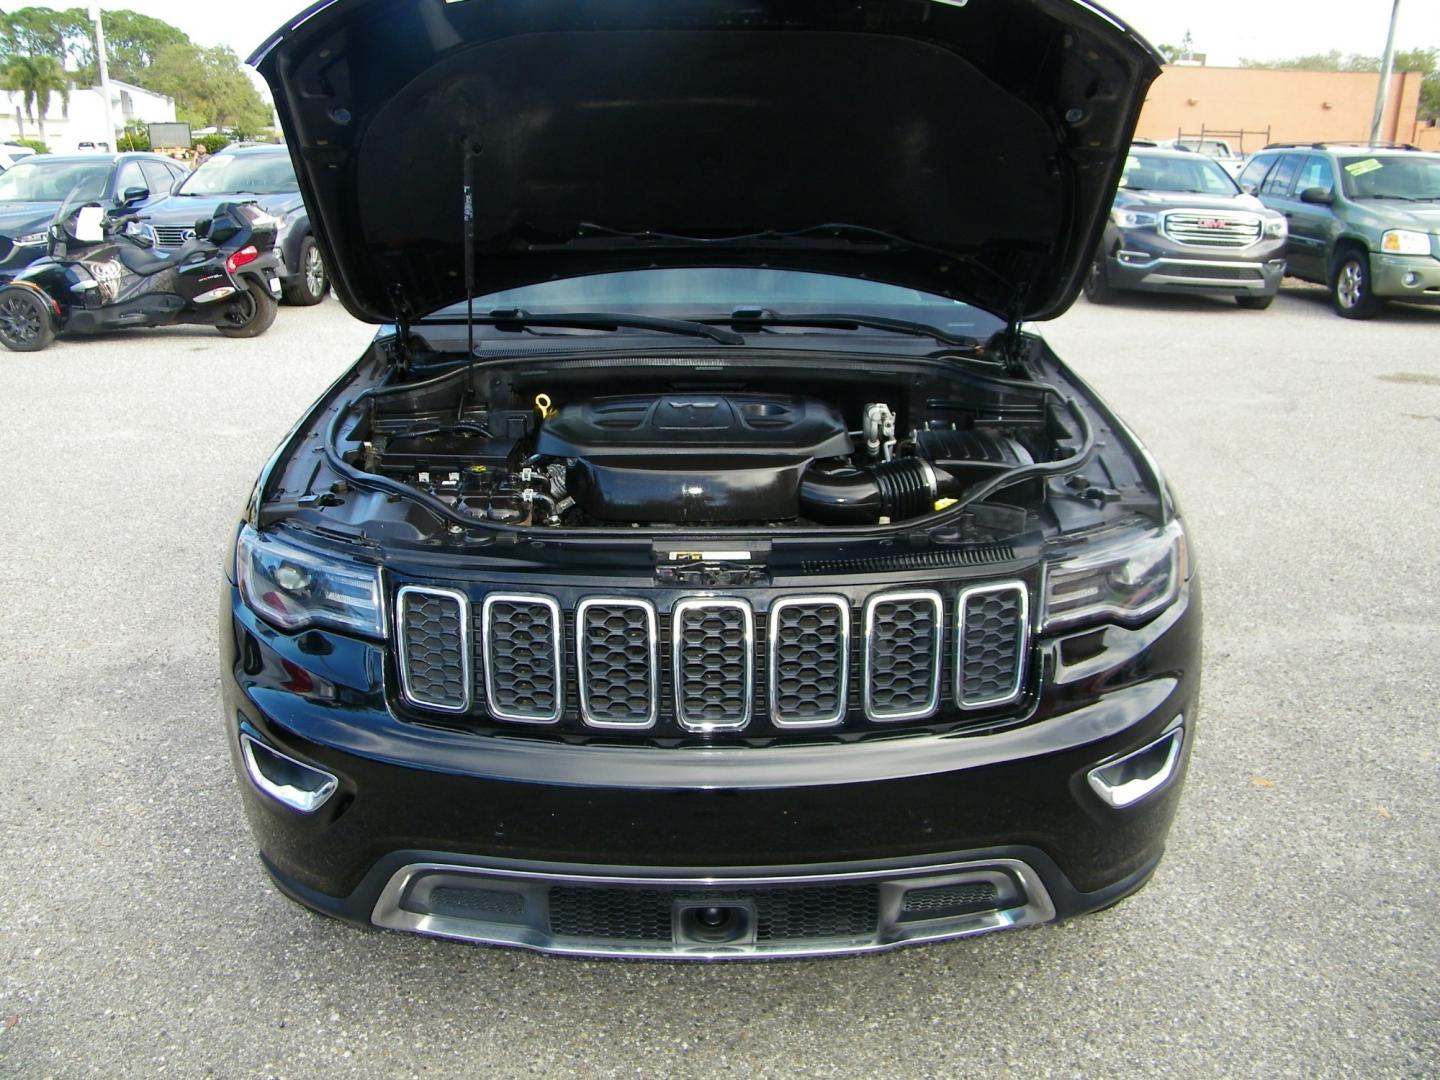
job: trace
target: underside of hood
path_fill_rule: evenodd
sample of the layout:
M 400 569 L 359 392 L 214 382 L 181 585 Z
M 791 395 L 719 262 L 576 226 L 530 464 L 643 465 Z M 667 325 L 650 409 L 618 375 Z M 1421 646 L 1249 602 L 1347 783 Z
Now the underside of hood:
M 328 0 L 300 15 L 252 57 L 275 94 L 310 214 L 341 299 L 356 316 L 378 323 L 412 319 L 465 298 L 466 176 L 473 182 L 474 289 L 478 295 L 559 278 L 653 266 L 763 266 L 864 277 L 965 300 L 1013 320 L 1053 318 L 1071 304 L 1108 211 L 1147 88 L 1160 71 L 1154 51 L 1116 19 L 1073 0 L 477 0 Z

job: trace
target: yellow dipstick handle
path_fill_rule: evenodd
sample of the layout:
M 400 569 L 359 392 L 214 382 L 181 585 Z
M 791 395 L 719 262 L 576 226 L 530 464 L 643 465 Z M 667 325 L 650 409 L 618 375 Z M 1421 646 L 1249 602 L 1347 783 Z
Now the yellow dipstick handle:
M 543 419 L 548 419 L 554 416 L 558 411 L 554 406 L 551 398 L 546 394 L 543 393 L 536 396 L 534 403 L 536 408 Z

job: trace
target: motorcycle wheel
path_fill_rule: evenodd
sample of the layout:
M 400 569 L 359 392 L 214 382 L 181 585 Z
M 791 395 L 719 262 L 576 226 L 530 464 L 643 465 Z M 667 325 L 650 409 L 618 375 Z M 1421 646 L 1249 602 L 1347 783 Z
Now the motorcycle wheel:
M 51 312 L 44 298 L 33 290 L 21 286 L 0 290 L 0 341 L 7 349 L 17 352 L 37 352 L 46 348 L 54 341 L 56 334 Z
M 246 279 L 246 294 L 232 303 L 218 329 L 221 335 L 230 338 L 252 338 L 260 336 L 274 324 L 278 310 L 278 303 L 263 284 L 253 279 Z

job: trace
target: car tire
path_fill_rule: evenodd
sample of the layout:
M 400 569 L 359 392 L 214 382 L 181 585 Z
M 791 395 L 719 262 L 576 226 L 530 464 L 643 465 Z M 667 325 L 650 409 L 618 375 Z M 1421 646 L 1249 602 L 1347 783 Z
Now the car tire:
M 1271 307 L 1275 299 L 1274 295 L 1264 296 L 1243 295 L 1235 297 L 1235 302 L 1240 308 L 1248 310 L 1265 310 Z
M 38 352 L 48 347 L 55 339 L 56 333 L 51 310 L 44 296 L 35 290 L 22 287 L 10 287 L 0 291 L 0 343 L 13 352 Z
M 245 289 L 248 294 L 249 310 L 238 310 L 232 305 L 224 323 L 220 324 L 218 328 L 221 335 L 230 338 L 253 338 L 262 335 L 274 324 L 278 310 L 278 303 L 263 282 L 248 277 L 245 281 Z
M 1343 317 L 1353 319 L 1369 319 L 1377 315 L 1384 306 L 1383 300 L 1375 296 L 1371 290 L 1371 278 L 1369 258 L 1366 252 L 1352 248 L 1341 251 L 1335 262 L 1330 277 L 1329 289 L 1331 301 L 1336 313 Z
M 330 287 L 327 269 L 315 239 L 308 235 L 301 243 L 298 260 L 300 272 L 296 280 L 283 291 L 286 304 L 296 306 L 316 306 L 325 300 Z
M 1086 276 L 1083 288 L 1087 300 L 1094 304 L 1103 305 L 1115 303 L 1118 291 L 1112 287 L 1108 280 L 1108 276 L 1103 255 L 1099 255 L 1094 259 Z

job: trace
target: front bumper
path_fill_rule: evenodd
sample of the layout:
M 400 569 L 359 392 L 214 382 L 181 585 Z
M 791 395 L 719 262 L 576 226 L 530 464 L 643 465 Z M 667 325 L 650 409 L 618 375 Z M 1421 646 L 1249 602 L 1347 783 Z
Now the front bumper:
M 1372 293 L 1390 300 L 1426 304 L 1440 304 L 1440 259 L 1433 256 L 1405 256 L 1380 254 L 1371 256 Z
M 986 735 L 922 734 L 846 743 L 822 741 L 772 748 L 582 744 L 525 736 L 485 736 L 402 721 L 386 706 L 384 647 L 318 631 L 289 636 L 259 622 L 228 587 L 222 617 L 224 711 L 245 808 L 267 869 L 287 896 L 346 920 L 454 938 L 588 955 L 692 957 L 798 955 L 859 952 L 1065 918 L 1110 905 L 1145 883 L 1162 855 L 1193 738 L 1199 681 L 1199 590 L 1193 583 L 1178 604 L 1139 631 L 1108 628 L 1040 642 L 1043 688 L 1030 723 Z M 300 813 L 253 783 L 241 753 L 241 735 L 335 779 L 335 793 L 310 813 Z M 1164 784 L 1131 805 L 1111 806 L 1090 781 L 1092 771 L 1171 736 L 1184 726 Z M 557 921 L 558 889 L 578 890 L 612 920 Z M 732 937 L 717 941 L 684 920 L 712 906 L 724 912 Z M 957 900 L 912 918 L 905 906 L 915 893 Z M 636 924 L 672 929 L 662 940 L 621 935 Z M 786 922 L 773 913 L 805 910 L 811 922 Z
M 1148 292 L 1267 297 L 1277 295 L 1286 270 L 1285 240 L 1267 239 L 1244 248 L 1205 248 L 1180 244 L 1153 230 L 1120 230 L 1112 225 L 1107 233 L 1105 264 L 1110 284 L 1113 288 Z

